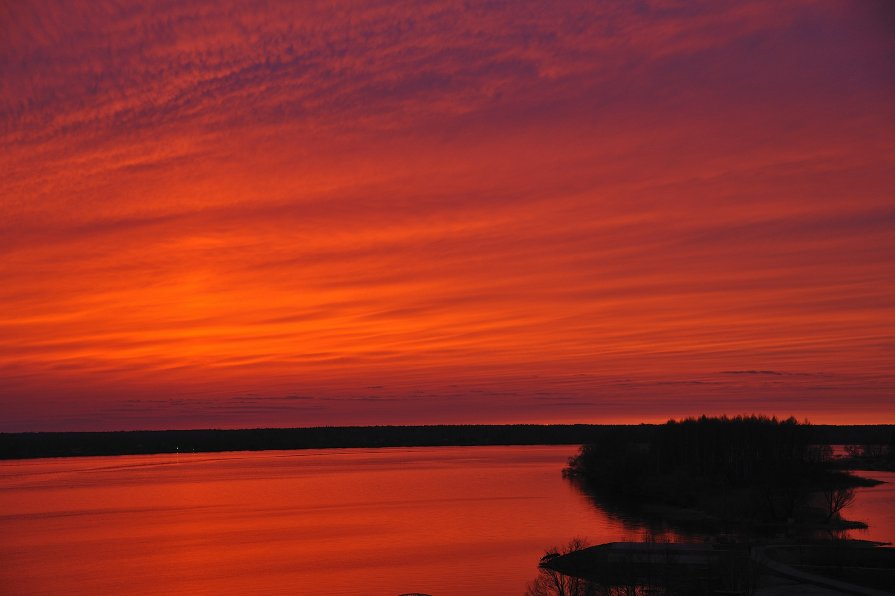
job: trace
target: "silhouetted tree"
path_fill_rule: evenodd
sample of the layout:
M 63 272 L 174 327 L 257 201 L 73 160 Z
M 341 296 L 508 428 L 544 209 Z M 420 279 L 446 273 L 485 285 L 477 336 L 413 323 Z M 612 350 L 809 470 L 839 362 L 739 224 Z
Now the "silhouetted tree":
M 595 586 L 583 579 L 565 575 L 542 565 L 539 569 L 538 575 L 529 585 L 526 592 L 526 596 L 599 596 Z M 566 546 L 561 549 L 554 547 L 547 550 L 541 560 L 542 564 L 556 557 L 586 548 L 588 544 L 586 540 L 579 538 L 574 538 Z
M 833 487 L 826 487 L 822 490 L 822 494 L 827 512 L 827 521 L 837 517 L 840 511 L 854 502 L 856 496 L 854 488 L 839 486 Z

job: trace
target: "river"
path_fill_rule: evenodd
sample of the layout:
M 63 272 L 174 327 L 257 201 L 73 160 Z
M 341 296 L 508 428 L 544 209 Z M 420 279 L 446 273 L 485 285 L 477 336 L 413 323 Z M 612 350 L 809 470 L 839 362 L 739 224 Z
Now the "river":
M 621 519 L 609 517 L 560 476 L 560 470 L 576 449 L 571 446 L 515 446 L 320 450 L 72 458 L 0 462 L 0 592 L 7 595 L 80 593 L 103 594 L 379 594 L 396 596 L 407 591 L 440 594 L 523 594 L 545 549 L 581 535 L 592 543 L 643 538 L 643 532 Z M 866 538 L 893 540 L 892 484 L 862 490 L 848 517 L 870 522 Z M 871 473 L 892 481 L 892 473 Z M 876 517 L 884 521 L 883 528 L 873 525 Z

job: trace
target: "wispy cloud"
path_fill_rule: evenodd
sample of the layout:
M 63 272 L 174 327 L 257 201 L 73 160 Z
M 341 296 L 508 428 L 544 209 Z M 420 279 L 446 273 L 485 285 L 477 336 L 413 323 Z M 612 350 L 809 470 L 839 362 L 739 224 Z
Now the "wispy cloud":
M 725 407 L 832 412 L 844 396 L 866 418 L 889 398 L 895 329 L 893 170 L 893 42 L 870 8 L 808 1 L 733 5 L 710 2 L 585 3 L 329 2 L 299 4 L 189 1 L 126 5 L 104 2 L 11 3 L 0 10 L 0 321 L 0 402 L 20 427 L 51 404 L 79 426 L 159 425 L 183 418 L 253 425 L 276 409 L 289 421 L 523 420 L 668 417 L 680 401 L 714 411 Z M 129 418 L 116 408 L 122 398 L 189 395 L 179 406 L 143 406 Z M 238 392 L 327 398 L 308 402 L 274 399 L 233 401 Z M 850 375 L 831 384 L 776 370 Z M 536 396 L 559 391 L 562 401 Z

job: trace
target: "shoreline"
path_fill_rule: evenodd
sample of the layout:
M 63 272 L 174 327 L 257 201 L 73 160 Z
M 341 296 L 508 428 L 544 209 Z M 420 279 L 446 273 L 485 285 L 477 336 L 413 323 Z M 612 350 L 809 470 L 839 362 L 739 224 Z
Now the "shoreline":
M 603 433 L 622 428 L 634 438 L 640 435 L 646 438 L 659 424 L 611 425 L 607 424 L 446 424 L 438 425 L 326 426 L 287 428 L 156 430 L 0 433 L 0 460 L 32 459 L 36 458 L 157 454 L 166 453 L 285 450 L 349 448 L 523 445 L 581 445 L 592 442 Z M 895 432 L 894 424 L 873 425 L 813 425 L 806 431 L 805 441 L 815 444 L 865 444 L 886 442 Z
M 550 425 L 519 424 L 515 425 L 445 425 L 312 427 L 303 428 L 162 430 L 139 431 L 0 433 L 0 460 L 102 456 L 192 453 L 247 452 L 282 450 L 337 449 L 359 448 L 368 449 L 402 447 L 434 447 L 556 445 L 578 446 L 589 441 L 602 430 L 618 426 L 584 424 Z

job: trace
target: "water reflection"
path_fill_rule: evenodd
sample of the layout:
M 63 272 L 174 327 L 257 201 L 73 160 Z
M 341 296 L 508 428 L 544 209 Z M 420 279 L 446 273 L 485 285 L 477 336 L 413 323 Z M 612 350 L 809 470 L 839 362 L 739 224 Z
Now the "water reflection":
M 593 508 L 585 496 L 562 479 L 560 471 L 576 448 L 570 447 L 478 447 L 204 454 L 108 457 L 9 462 L 0 462 L 0 585 L 4 594 L 65 593 L 257 593 L 398 594 L 407 592 L 482 594 L 523 593 L 544 548 L 581 534 L 597 542 L 632 538 L 624 526 Z
M 570 478 L 566 480 L 587 499 L 590 505 L 627 530 L 633 541 L 654 542 L 662 543 L 697 542 L 706 540 L 710 537 L 726 533 L 724 528 L 720 528 L 697 513 L 678 508 L 674 509 L 615 495 L 589 487 L 579 479 Z
M 693 542 L 722 539 L 763 539 L 784 534 L 791 538 L 814 539 L 856 539 L 890 543 L 895 541 L 895 472 L 877 471 L 857 471 L 856 475 L 883 481 L 879 486 L 853 488 L 853 496 L 838 513 L 847 522 L 861 522 L 867 524 L 868 528 L 836 528 L 793 526 L 778 524 L 757 525 L 706 517 L 696 511 L 647 503 L 599 491 L 574 478 L 568 480 L 589 502 L 596 509 L 643 541 L 666 542 Z M 818 507 L 826 507 L 823 494 L 818 493 L 815 500 Z
M 855 471 L 857 475 L 880 480 L 883 484 L 873 487 L 857 489 L 855 502 L 847 508 L 847 518 L 863 521 L 869 526 L 864 530 L 850 530 L 847 537 L 886 543 L 895 543 L 895 471 Z
M 108 457 L 0 462 L 0 591 L 11 596 L 36 593 L 221 594 L 259 593 L 398 594 L 415 591 L 432 594 L 521 594 L 537 572 L 538 558 L 551 546 L 561 547 L 577 535 L 595 544 L 617 541 L 699 542 L 699 532 L 629 503 L 586 494 L 561 477 L 560 471 L 576 448 L 571 447 L 478 447 L 207 454 Z M 847 517 L 868 521 L 870 529 L 855 536 L 873 540 L 892 540 L 895 533 L 894 483 L 860 491 Z M 868 473 L 872 477 L 895 480 L 894 473 Z

